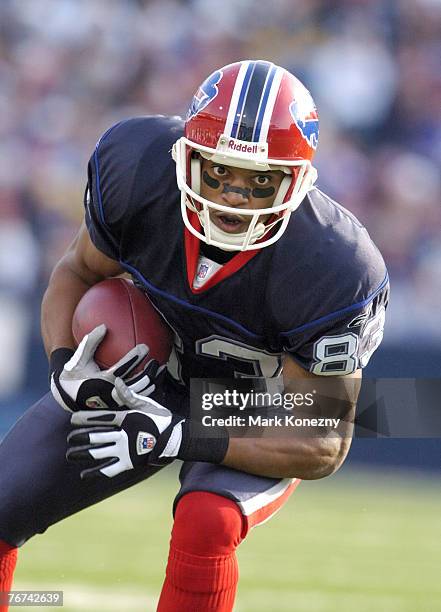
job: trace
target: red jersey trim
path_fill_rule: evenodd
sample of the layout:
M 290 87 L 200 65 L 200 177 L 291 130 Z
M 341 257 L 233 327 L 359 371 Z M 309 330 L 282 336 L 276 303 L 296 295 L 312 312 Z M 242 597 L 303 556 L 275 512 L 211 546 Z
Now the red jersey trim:
M 245 520 L 246 529 L 245 533 L 247 534 L 251 529 L 270 519 L 274 514 L 280 510 L 300 483 L 301 479 L 295 479 L 278 498 L 258 509 L 252 513 L 244 516 Z
M 195 277 L 199 255 L 200 247 L 200 240 L 194 235 L 185 226 L 184 233 L 185 251 L 186 255 L 187 277 L 189 287 L 193 294 L 200 294 L 214 286 L 224 279 L 229 277 L 239 270 L 249 261 L 258 254 L 258 250 L 245 251 L 237 253 L 234 257 L 220 268 L 201 288 L 193 288 L 193 281 Z M 190 211 L 188 214 L 191 224 L 197 231 L 201 231 L 200 221 L 196 213 Z

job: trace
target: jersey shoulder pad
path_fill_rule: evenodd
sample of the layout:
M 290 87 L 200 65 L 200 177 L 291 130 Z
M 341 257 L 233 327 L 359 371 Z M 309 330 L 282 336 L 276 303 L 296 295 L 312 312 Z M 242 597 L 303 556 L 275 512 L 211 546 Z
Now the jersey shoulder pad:
M 368 351 L 360 339 L 364 330 L 381 329 L 381 338 L 384 321 L 384 312 L 387 305 L 389 284 L 387 272 L 383 258 L 364 227 L 352 214 L 315 188 L 294 214 L 282 251 L 274 256 L 272 278 L 278 276 L 276 283 L 272 282 L 274 324 L 278 329 L 283 347 L 306 368 L 316 373 L 348 373 L 348 369 L 362 367 L 367 364 L 366 356 Z M 332 338 L 342 339 L 340 344 L 350 343 L 349 349 L 356 355 L 350 362 L 342 360 L 332 372 L 333 364 L 327 366 L 327 371 L 318 372 L 317 351 L 329 352 L 343 350 L 342 346 L 332 348 Z M 369 321 L 375 317 L 378 322 L 367 328 Z M 376 340 L 380 339 L 380 331 L 376 331 Z M 321 344 L 317 344 L 323 338 L 330 338 Z
M 181 119 L 162 116 L 147 116 L 127 119 L 120 122 L 108 129 L 99 140 L 88 164 L 88 181 L 85 200 L 86 214 L 86 221 L 92 240 L 98 248 L 114 259 L 118 259 L 118 247 L 124 227 L 135 222 L 148 208 L 150 203 L 176 190 L 175 168 L 171 155 L 171 149 L 175 141 L 183 134 L 183 123 Z

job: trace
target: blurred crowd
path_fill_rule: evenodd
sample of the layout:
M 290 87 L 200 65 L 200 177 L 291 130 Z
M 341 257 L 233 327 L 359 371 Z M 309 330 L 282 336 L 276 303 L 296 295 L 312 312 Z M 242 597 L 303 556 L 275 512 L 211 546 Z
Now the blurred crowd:
M 115 121 L 133 115 L 155 113 L 183 115 L 199 82 L 215 68 L 242 58 L 265 58 L 286 67 L 303 80 L 315 98 L 321 118 L 320 142 L 316 162 L 319 172 L 318 186 L 355 213 L 367 227 L 386 259 L 392 282 L 392 298 L 384 342 L 429 343 L 441 341 L 441 186 L 439 167 L 441 155 L 441 34 L 441 1 L 433 0 L 270 0 L 73 0 L 1 0 L 0 5 L 0 321 L 1 368 L 0 395 L 23 384 L 23 372 L 31 366 L 39 340 L 39 303 L 51 269 L 74 235 L 81 220 L 87 161 L 100 134 Z

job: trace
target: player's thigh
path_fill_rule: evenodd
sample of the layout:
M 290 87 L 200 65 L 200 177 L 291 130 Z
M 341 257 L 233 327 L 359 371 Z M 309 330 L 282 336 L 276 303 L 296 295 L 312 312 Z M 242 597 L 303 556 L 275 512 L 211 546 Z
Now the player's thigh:
M 150 476 L 161 468 L 148 468 L 127 471 L 114 478 L 101 477 L 84 481 L 80 477 L 81 466 L 67 462 L 65 456 L 67 448 L 66 438 L 70 430 L 70 414 L 65 411 L 56 403 L 51 394 L 47 394 L 26 412 L 16 423 L 0 444 L 0 538 L 10 544 L 18 546 L 37 533 L 42 533 L 51 525 Z
M 275 479 L 253 475 L 223 466 L 199 462 L 187 462 L 182 467 L 180 475 L 181 487 L 174 503 L 174 509 L 182 497 L 186 494 L 193 491 L 204 491 L 223 496 L 236 502 L 240 509 L 244 518 L 245 531 L 244 535 L 253 527 L 258 525 L 272 517 L 286 502 L 300 482 L 300 479 Z

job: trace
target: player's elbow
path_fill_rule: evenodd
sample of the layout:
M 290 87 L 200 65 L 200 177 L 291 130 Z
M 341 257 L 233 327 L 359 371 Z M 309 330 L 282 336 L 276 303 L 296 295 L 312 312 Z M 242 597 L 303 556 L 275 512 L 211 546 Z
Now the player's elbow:
M 307 475 L 304 479 L 314 480 L 324 478 L 331 475 L 337 471 L 341 464 L 338 459 L 338 455 L 333 452 L 329 452 L 329 449 L 324 450 L 315 456 L 315 460 L 312 464 Z
M 350 440 L 337 438 L 332 439 L 316 439 L 311 442 L 308 459 L 300 473 L 297 469 L 296 476 L 304 480 L 315 480 L 327 477 L 335 473 L 342 465 L 348 453 L 350 445 Z

